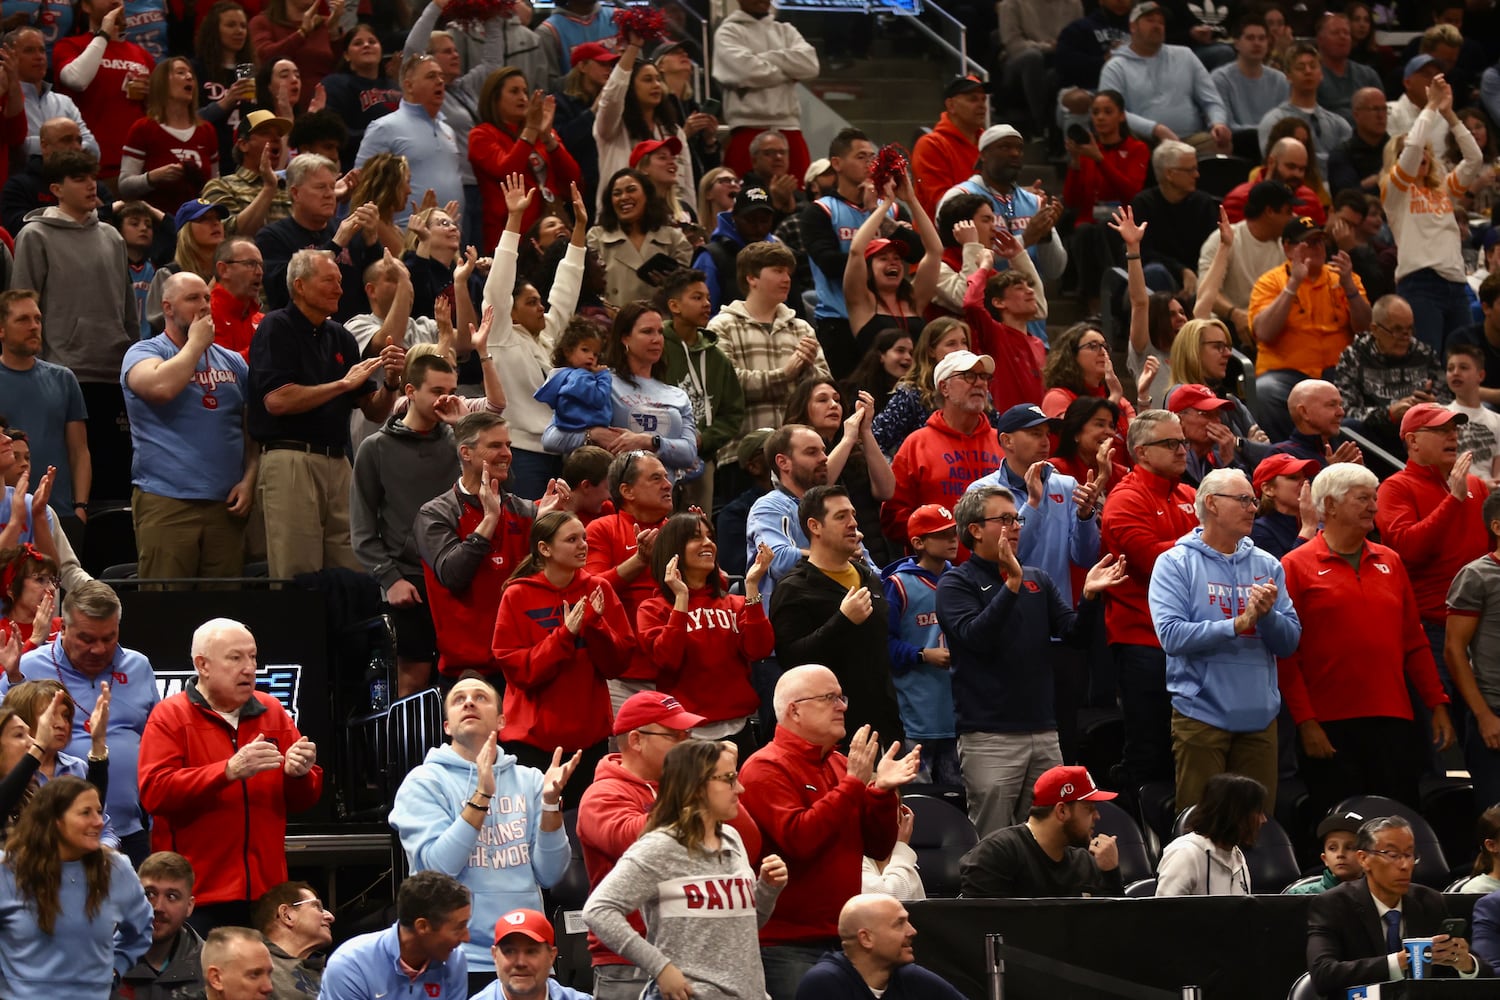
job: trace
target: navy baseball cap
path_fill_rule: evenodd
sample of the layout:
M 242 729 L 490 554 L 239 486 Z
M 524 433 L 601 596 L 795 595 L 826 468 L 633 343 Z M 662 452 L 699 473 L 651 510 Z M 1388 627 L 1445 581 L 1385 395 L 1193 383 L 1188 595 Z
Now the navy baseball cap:
M 1037 404 L 1018 404 L 1005 411 L 998 419 L 996 427 L 997 433 L 1008 433 L 1052 422 Z

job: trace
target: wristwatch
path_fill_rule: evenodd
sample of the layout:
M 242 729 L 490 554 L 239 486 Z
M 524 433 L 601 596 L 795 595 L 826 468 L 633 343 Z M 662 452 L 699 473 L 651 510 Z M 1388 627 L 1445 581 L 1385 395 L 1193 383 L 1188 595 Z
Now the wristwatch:
M 660 434 L 653 434 L 651 438 L 651 449 L 654 451 L 660 451 L 662 439 Z

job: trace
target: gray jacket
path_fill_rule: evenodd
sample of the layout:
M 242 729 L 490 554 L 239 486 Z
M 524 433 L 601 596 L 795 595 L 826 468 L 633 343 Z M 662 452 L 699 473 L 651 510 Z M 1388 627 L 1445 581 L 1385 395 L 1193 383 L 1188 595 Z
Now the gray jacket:
M 298 1000 L 302 998 L 316 998 L 319 994 L 326 956 L 316 952 L 301 960 L 290 954 L 268 940 L 267 944 L 273 963 L 272 978 L 272 1000 Z
M 202 1000 L 205 996 L 200 959 L 203 940 L 191 926 L 184 925 L 179 932 L 177 943 L 166 966 L 158 973 L 147 964 L 144 957 L 122 976 L 112 995 L 112 1000 L 119 1000 L 126 996 L 139 1000 Z
M 382 428 L 361 444 L 354 462 L 350 504 L 350 523 L 354 551 L 363 566 L 386 589 L 404 577 L 422 577 L 422 565 L 412 528 L 421 506 L 451 486 L 460 473 L 460 466 L 452 430 L 441 422 L 433 432 L 424 435 L 411 431 L 398 416 L 391 416 Z

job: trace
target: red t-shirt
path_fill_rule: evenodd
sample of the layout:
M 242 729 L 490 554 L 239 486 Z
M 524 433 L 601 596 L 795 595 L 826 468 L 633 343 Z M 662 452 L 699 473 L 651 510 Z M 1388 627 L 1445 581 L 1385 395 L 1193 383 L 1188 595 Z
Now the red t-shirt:
M 145 102 L 128 99 L 125 92 L 126 79 L 149 77 L 155 62 L 144 48 L 129 41 L 110 41 L 93 82 L 81 92 L 60 85 L 60 89 L 72 97 L 86 123 L 99 142 L 102 171 L 107 174 L 118 172 L 121 152 L 131 124 L 144 115 Z M 54 70 L 60 82 L 63 70 L 79 57 L 94 37 L 84 34 L 60 38 L 53 46 Z
M 142 161 L 145 172 L 175 163 L 182 163 L 185 172 L 182 180 L 159 184 L 144 198 L 147 202 L 170 216 L 185 202 L 195 199 L 207 181 L 218 176 L 219 145 L 214 126 L 202 121 L 185 141 L 174 135 L 159 123 L 143 116 L 130 125 L 121 155 Z

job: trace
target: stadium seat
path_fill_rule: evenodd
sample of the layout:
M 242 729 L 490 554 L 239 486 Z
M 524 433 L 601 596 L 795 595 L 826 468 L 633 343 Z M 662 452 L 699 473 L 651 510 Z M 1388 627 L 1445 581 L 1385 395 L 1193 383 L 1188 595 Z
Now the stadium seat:
M 1144 830 L 1157 838 L 1157 855 L 1160 846 L 1173 839 L 1173 821 L 1176 816 L 1175 801 L 1175 783 L 1168 780 L 1156 780 L 1141 786 L 1138 793 L 1141 823 Z
M 1276 820 L 1268 817 L 1258 833 L 1254 845 L 1241 848 L 1250 872 L 1252 890 L 1257 894 L 1272 894 L 1280 892 L 1287 885 L 1300 879 L 1302 874 L 1291 841 L 1286 832 Z M 1173 825 L 1173 838 L 1183 835 L 1187 818 L 1193 812 L 1193 806 L 1180 812 Z
M 1468 872 L 1477 850 L 1476 827 L 1481 806 L 1477 801 L 1472 784 L 1465 780 L 1434 776 L 1423 779 L 1420 799 L 1422 816 L 1428 820 L 1454 869 L 1452 873 L 1455 877 Z
M 560 984 L 586 991 L 592 987 L 591 958 L 587 944 L 587 932 L 581 928 L 581 912 L 590 892 L 590 884 L 581 851 L 581 844 L 577 835 L 577 808 L 563 811 L 563 821 L 571 851 L 569 863 L 561 880 L 549 889 L 544 890 L 548 911 L 551 915 L 559 951 L 555 971 Z M 570 924 L 576 929 L 569 931 Z
M 1472 874 L 1467 874 L 1456 879 L 1442 890 L 1445 894 L 1450 893 L 1462 893 L 1464 886 L 1476 876 Z
M 1086 709 L 1081 713 L 1079 738 L 1078 763 L 1086 767 L 1097 781 L 1106 782 L 1114 765 L 1121 760 L 1125 725 L 1118 709 L 1111 708 L 1107 710 Z
M 1423 815 L 1403 803 L 1380 796 L 1359 795 L 1347 798 L 1333 807 L 1329 814 L 1353 812 L 1368 819 L 1399 814 L 1411 824 L 1415 840 L 1415 848 L 1419 858 L 1413 872 L 1413 880 L 1430 888 L 1441 891 L 1452 879 L 1450 866 L 1436 833 Z
M 1321 874 L 1304 876 L 1291 883 L 1281 890 L 1281 894 L 1290 894 L 1295 890 L 1310 885 L 1316 884 L 1320 882 L 1322 878 Z
M 1101 801 L 1096 803 L 1099 813 L 1095 828 L 1098 833 L 1115 837 L 1122 882 L 1127 885 L 1151 876 L 1155 869 L 1154 859 L 1140 827 L 1128 812 L 1112 801 Z
M 1127 898 L 1151 898 L 1155 896 L 1157 881 L 1156 877 L 1152 877 L 1139 880 L 1125 885 L 1124 893 Z
M 1313 986 L 1309 972 L 1301 975 L 1293 984 L 1287 996 L 1287 1000 L 1320 1000 L 1320 996 Z
M 110 507 L 90 512 L 88 522 L 85 527 L 83 544 L 78 553 L 81 567 L 93 576 L 102 576 L 107 568 L 137 561 L 136 541 L 131 508 L 127 505 Z
M 386 728 L 385 781 L 388 806 L 393 804 L 396 793 L 406 775 L 423 761 L 428 751 L 443 744 L 444 707 L 442 699 L 436 688 L 430 688 L 392 702 L 385 718 Z M 406 855 L 398 837 L 393 834 L 391 840 L 392 870 L 392 897 L 409 871 Z
M 1247 181 L 1254 164 L 1242 158 L 1220 154 L 1201 158 L 1198 162 L 1199 175 L 1197 190 L 1221 199 L 1232 189 Z
M 931 898 L 951 898 L 960 895 L 960 858 L 980 840 L 977 831 L 964 812 L 940 799 L 922 795 L 905 795 L 901 801 L 914 812 L 913 832 L 910 845 L 916 854 L 926 894 Z

